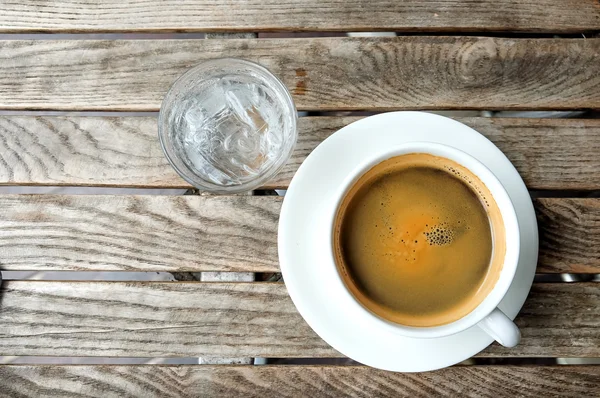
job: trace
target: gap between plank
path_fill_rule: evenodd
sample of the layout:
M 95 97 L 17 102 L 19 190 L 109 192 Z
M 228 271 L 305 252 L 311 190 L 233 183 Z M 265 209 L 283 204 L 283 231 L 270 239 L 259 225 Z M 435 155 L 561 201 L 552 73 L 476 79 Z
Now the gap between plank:
M 195 274 L 215 274 L 209 271 L 195 272 L 162 272 L 152 271 L 142 272 L 114 271 L 99 272 L 89 271 L 12 271 L 0 270 L 2 274 L 2 279 L 6 281 L 81 281 L 106 282 L 201 282 L 200 277 L 193 279 L 186 278 L 182 279 L 180 275 Z M 541 274 L 537 273 L 533 283 L 565 283 L 588 282 L 600 282 L 600 274 Z M 252 273 L 256 276 L 252 283 L 259 283 L 284 282 L 279 272 L 271 273 Z M 250 272 L 236 272 L 218 271 L 225 279 L 219 282 L 236 282 L 236 276 L 248 275 Z M 205 279 L 204 283 L 213 282 Z
M 215 364 L 202 362 L 202 358 L 196 357 L 79 357 L 53 356 L 0 356 L 0 366 L 5 365 L 106 365 L 189 365 L 211 366 Z M 471 358 L 454 366 L 482 366 L 505 365 L 551 365 L 572 366 L 585 364 L 590 365 L 600 365 L 600 358 L 564 358 L 542 357 L 527 357 L 523 358 Z M 288 366 L 301 365 L 308 366 L 312 365 L 329 366 L 365 366 L 349 358 L 252 358 L 251 364 L 258 366 Z M 226 366 L 229 364 L 220 364 L 216 366 Z
M 324 30 L 275 30 L 258 32 L 257 39 L 284 38 L 342 37 L 347 35 L 363 37 L 376 36 L 386 33 L 391 36 L 406 37 L 414 36 L 465 37 L 522 38 L 559 38 L 582 39 L 593 38 L 600 34 L 600 30 L 584 30 L 576 32 L 530 32 L 472 31 L 440 31 L 436 30 L 416 32 L 404 31 L 362 31 L 334 30 L 330 31 Z M 206 39 L 208 35 L 230 34 L 234 35 L 250 33 L 246 30 L 235 32 L 230 31 L 226 32 L 219 31 L 209 32 L 181 32 L 165 30 L 161 32 L 120 32 L 76 33 L 51 33 L 47 32 L 29 33 L 0 33 L 0 40 L 157 40 L 166 39 L 173 40 Z
M 492 109 L 486 110 L 463 110 L 443 109 L 424 111 L 453 118 L 458 117 L 489 117 L 512 118 L 533 118 L 537 119 L 554 118 L 576 119 L 587 118 L 600 118 L 600 110 L 571 110 L 567 111 L 550 109 L 545 111 L 541 111 L 535 108 L 516 111 L 505 111 Z M 15 109 L 0 109 L 0 116 L 52 116 L 75 117 L 158 117 L 158 111 L 88 110 L 59 110 L 31 109 L 27 110 Z M 393 112 L 394 111 L 368 110 L 355 110 L 351 111 L 337 110 L 320 110 L 318 111 L 298 111 L 298 117 L 315 117 L 350 116 L 365 117 L 385 113 Z
M 42 186 L 38 185 L 34 186 L 26 185 L 0 185 L 0 195 L 7 194 L 41 194 L 64 195 L 173 195 L 201 195 L 201 192 L 193 189 L 173 188 L 146 188 L 83 186 L 73 186 L 69 185 L 61 186 Z M 542 198 L 600 198 L 600 190 L 529 190 L 530 194 L 533 199 Z M 273 196 L 277 195 L 282 196 L 286 189 L 259 189 L 252 191 L 252 195 L 261 196 Z
M 248 280 L 249 276 L 255 274 L 250 272 L 225 272 L 221 271 L 215 272 L 206 271 L 198 272 L 159 272 L 155 271 L 141 272 L 113 271 L 102 272 L 86 271 L 12 271 L 0 270 L 3 281 L 52 281 L 61 282 L 65 281 L 118 282 L 189 282 L 193 283 L 200 282 L 204 283 L 221 282 L 274 282 L 278 281 L 264 278 L 257 280 L 256 279 Z M 215 280 L 218 273 L 221 277 Z M 201 277 L 206 274 L 206 278 Z

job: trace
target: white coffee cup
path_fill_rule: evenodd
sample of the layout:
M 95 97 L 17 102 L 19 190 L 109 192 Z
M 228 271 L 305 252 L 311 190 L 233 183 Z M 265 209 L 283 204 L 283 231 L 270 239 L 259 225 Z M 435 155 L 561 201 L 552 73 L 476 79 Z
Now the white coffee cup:
M 444 325 L 431 327 L 417 327 L 402 325 L 386 320 L 371 312 L 360 304 L 349 291 L 341 277 L 336 270 L 334 279 L 330 284 L 331 294 L 337 295 L 349 312 L 376 327 L 386 328 L 400 335 L 419 338 L 434 338 L 452 335 L 463 331 L 476 325 L 505 347 L 514 347 L 520 342 L 520 332 L 516 325 L 497 307 L 511 285 L 517 269 L 520 246 L 520 238 L 518 222 L 514 207 L 506 191 L 498 179 L 487 167 L 467 153 L 446 145 L 428 142 L 415 142 L 394 148 L 388 148 L 357 165 L 354 171 L 348 175 L 344 182 L 339 188 L 336 197 L 339 199 L 326 209 L 332 243 L 329 247 L 330 251 L 326 254 L 328 263 L 335 267 L 333 247 L 333 236 L 334 224 L 338 208 L 346 193 L 361 176 L 378 163 L 395 156 L 412 153 L 425 153 L 449 159 L 468 169 L 482 181 L 491 193 L 499 209 L 504 223 L 506 248 L 503 266 L 494 287 L 478 306 L 462 318 Z

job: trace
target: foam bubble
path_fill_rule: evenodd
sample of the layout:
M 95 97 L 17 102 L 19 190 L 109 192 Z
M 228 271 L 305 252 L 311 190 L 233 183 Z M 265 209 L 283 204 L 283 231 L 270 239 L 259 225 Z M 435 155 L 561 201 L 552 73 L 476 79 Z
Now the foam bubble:
M 426 237 L 427 242 L 432 246 L 443 246 L 451 244 L 454 239 L 454 230 L 445 223 L 433 226 L 429 231 L 424 233 Z

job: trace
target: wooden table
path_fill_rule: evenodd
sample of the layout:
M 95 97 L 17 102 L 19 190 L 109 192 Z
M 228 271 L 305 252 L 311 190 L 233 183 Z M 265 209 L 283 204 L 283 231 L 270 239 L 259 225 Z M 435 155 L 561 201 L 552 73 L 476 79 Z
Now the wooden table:
M 156 116 L 163 96 L 178 75 L 205 59 L 228 56 L 245 58 L 265 65 L 287 84 L 300 111 L 464 110 L 600 110 L 600 4 L 597 0 L 422 0 L 407 1 L 331 0 L 163 1 L 157 0 L 4 1 L 0 6 L 0 32 L 22 34 L 2 37 L 0 52 L 0 185 L 144 188 L 190 188 L 168 165 L 158 142 Z M 600 396 L 600 365 L 545 365 L 547 358 L 600 358 L 600 284 L 593 282 L 560 283 L 557 274 L 600 274 L 600 199 L 594 197 L 600 188 L 600 119 L 459 118 L 488 137 L 511 159 L 534 194 L 540 229 L 539 277 L 527 301 L 517 320 L 524 338 L 515 350 L 493 345 L 477 355 L 478 366 L 457 366 L 431 373 L 395 374 L 359 366 L 306 365 L 179 365 L 6 365 L 0 366 L 0 396 L 290 396 L 468 395 L 475 396 Z M 0 300 L 0 356 L 337 358 L 341 355 L 319 338 L 298 315 L 282 282 L 178 282 L 20 281 L 3 282 Z M 278 272 L 276 236 L 281 197 L 265 196 L 37 195 L 0 195 L 0 266 L 1 270 L 136 271 L 199 272 L 203 271 Z M 285 188 L 303 160 L 323 139 L 359 116 L 323 115 L 299 118 L 300 138 L 291 162 L 265 189 Z M 398 31 L 400 37 L 260 39 L 196 39 L 194 32 L 265 32 L 270 31 Z M 35 37 L 25 34 L 38 33 L 105 33 L 92 40 L 73 35 Z M 116 41 L 114 33 L 134 33 Z

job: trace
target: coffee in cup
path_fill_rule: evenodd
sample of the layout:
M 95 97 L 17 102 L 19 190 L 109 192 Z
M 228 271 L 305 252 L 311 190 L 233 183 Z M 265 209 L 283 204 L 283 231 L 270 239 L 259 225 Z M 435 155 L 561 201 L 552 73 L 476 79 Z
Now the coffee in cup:
M 433 327 L 451 323 L 463 317 L 479 306 L 495 286 L 503 266 L 506 248 L 504 224 L 500 210 L 489 190 L 474 173 L 452 160 L 426 153 L 410 153 L 393 157 L 376 165 L 359 177 L 346 193 L 340 204 L 334 221 L 333 244 L 336 265 L 345 285 L 358 302 L 371 312 L 388 321 L 411 327 Z

